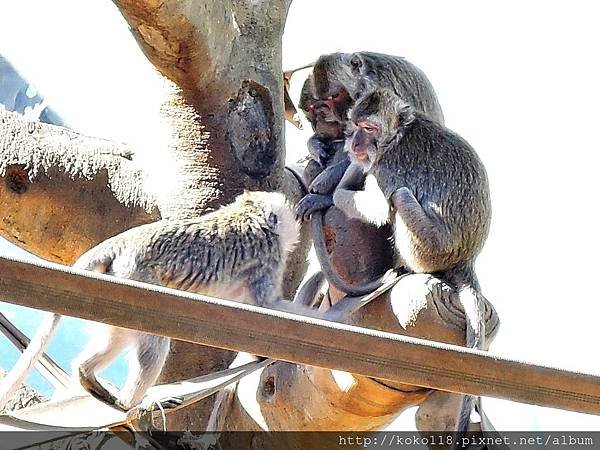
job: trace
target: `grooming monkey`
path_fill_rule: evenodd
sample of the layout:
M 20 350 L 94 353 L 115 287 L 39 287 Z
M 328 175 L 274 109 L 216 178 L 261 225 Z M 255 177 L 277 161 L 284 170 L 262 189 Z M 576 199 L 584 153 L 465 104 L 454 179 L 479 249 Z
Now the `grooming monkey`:
M 343 154 L 344 140 L 344 122 L 337 119 L 330 111 L 330 105 L 316 98 L 313 76 L 312 72 L 305 81 L 300 94 L 299 107 L 313 128 L 314 134 L 309 138 L 307 145 L 310 157 L 304 172 L 304 179 L 308 186 L 327 166 L 343 160 L 347 161 L 347 157 Z
M 161 221 L 133 228 L 105 241 L 87 252 L 78 259 L 74 267 L 182 290 L 268 307 L 276 303 L 281 298 L 281 285 L 287 257 L 298 240 L 298 227 L 293 210 L 289 207 L 281 193 L 244 192 L 231 204 L 195 219 L 182 221 Z M 76 360 L 73 373 L 78 375 L 81 385 L 94 396 L 105 402 L 127 410 L 139 403 L 148 389 L 153 386 L 159 376 L 169 351 L 170 338 L 96 323 L 96 331 L 88 346 Z M 126 348 L 132 349 L 127 380 L 122 390 L 116 396 L 98 382 L 95 374 L 111 363 Z M 50 329 L 37 331 L 46 337 L 40 341 L 37 349 L 30 345 L 27 349 L 31 354 L 42 353 L 58 324 L 57 315 L 51 314 L 51 319 L 43 322 Z M 16 381 L 20 385 L 34 364 L 34 360 Z
M 415 109 L 442 125 L 445 119 L 431 83 L 423 72 L 404 58 L 371 52 L 358 52 L 351 54 L 337 53 L 321 56 L 315 64 L 313 72 L 304 84 L 300 100 L 300 105 L 315 131 L 308 144 L 310 153 L 319 166 L 318 175 L 314 175 L 315 169 L 309 164 L 306 171 L 310 185 L 310 194 L 304 197 L 298 206 L 298 211 L 306 221 L 313 212 L 323 210 L 332 203 L 332 193 L 350 165 L 349 157 L 343 150 L 345 139 L 344 131 L 347 126 L 348 112 L 356 100 L 374 88 L 383 87 L 390 88 Z M 329 282 L 348 295 L 357 296 L 365 295 L 376 289 L 385 278 L 360 285 L 347 283 L 337 274 L 329 262 L 319 213 L 311 221 L 314 246 L 322 268 Z M 364 180 L 356 176 L 354 189 L 360 189 Z M 324 170 L 319 167 L 329 164 Z
M 379 226 L 391 221 L 395 246 L 400 264 L 412 272 L 436 274 L 456 288 L 466 316 L 466 343 L 468 347 L 482 349 L 485 334 L 483 310 L 479 285 L 474 270 L 474 263 L 486 240 L 490 225 L 491 207 L 488 183 L 485 168 L 474 150 L 464 139 L 413 108 L 389 89 L 380 89 L 360 99 L 350 112 L 350 136 L 346 143 L 346 149 L 352 163 L 344 175 L 333 195 L 333 203 L 348 216 Z M 465 396 L 462 403 L 458 423 L 458 430 L 463 433 L 467 430 L 473 397 Z M 357 179 L 365 181 L 362 190 L 355 189 Z
M 299 104 L 316 132 L 309 140 L 308 147 L 312 157 L 324 166 L 335 153 L 342 150 L 345 139 L 344 132 L 348 118 L 348 111 L 361 96 L 377 88 L 390 88 L 408 104 L 440 124 L 444 124 L 444 117 L 432 84 L 420 69 L 402 57 L 370 52 L 357 52 L 352 54 L 336 53 L 321 56 L 314 65 L 312 76 L 308 78 L 303 87 Z M 347 157 L 344 153 L 338 163 L 329 167 L 313 181 L 310 187 L 311 192 L 323 195 L 331 193 L 340 180 L 349 164 Z

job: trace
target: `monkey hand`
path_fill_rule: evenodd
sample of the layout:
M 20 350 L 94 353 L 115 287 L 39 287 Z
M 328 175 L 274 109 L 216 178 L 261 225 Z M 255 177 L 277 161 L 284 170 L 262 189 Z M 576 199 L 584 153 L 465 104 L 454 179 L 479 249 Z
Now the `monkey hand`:
M 308 150 L 310 155 L 313 160 L 319 164 L 321 168 L 325 168 L 328 162 L 331 157 L 331 150 L 329 146 L 322 140 L 318 137 L 314 135 L 308 140 Z
M 317 211 L 326 209 L 333 205 L 333 195 L 328 195 L 308 194 L 299 202 L 296 208 L 297 216 L 300 219 L 304 220 L 308 220 L 313 213 Z

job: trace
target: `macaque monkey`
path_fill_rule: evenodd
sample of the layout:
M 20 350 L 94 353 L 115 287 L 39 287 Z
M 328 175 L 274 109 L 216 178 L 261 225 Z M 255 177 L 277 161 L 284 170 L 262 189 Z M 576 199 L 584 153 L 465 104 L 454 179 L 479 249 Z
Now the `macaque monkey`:
M 331 202 L 348 216 L 379 226 L 389 223 L 393 225 L 393 237 L 399 265 L 414 273 L 434 273 L 456 288 L 466 316 L 466 343 L 468 347 L 482 349 L 485 333 L 480 289 L 474 269 L 475 260 L 486 240 L 490 224 L 491 210 L 488 182 L 485 168 L 474 150 L 464 139 L 415 109 L 389 89 L 379 89 L 361 98 L 350 112 L 349 136 L 346 142 L 346 150 L 352 162 L 333 194 Z M 458 431 L 466 432 L 472 407 L 472 397 L 465 395 L 458 422 Z M 357 180 L 364 180 L 363 187 L 356 190 Z
M 308 140 L 307 145 L 310 157 L 304 172 L 304 180 L 308 186 L 314 179 L 318 175 L 328 166 L 347 159 L 343 152 L 344 142 L 344 122 L 336 118 L 331 112 L 330 105 L 316 98 L 313 74 L 310 74 L 304 84 L 301 91 L 299 105 L 313 129 L 314 133 Z M 349 163 L 346 163 L 343 172 Z
M 444 117 L 433 87 L 423 72 L 404 58 L 369 52 L 359 52 L 351 54 L 337 53 L 321 56 L 315 64 L 311 75 L 306 81 L 301 94 L 300 105 L 315 131 L 308 143 L 309 151 L 313 159 L 307 166 L 305 171 L 310 193 L 302 199 L 298 206 L 300 214 L 306 221 L 313 212 L 322 210 L 331 204 L 333 191 L 350 165 L 349 157 L 343 150 L 348 119 L 348 112 L 355 102 L 368 92 L 379 87 L 390 88 L 415 109 L 440 124 L 444 124 Z M 352 296 L 361 296 L 370 293 L 386 280 L 388 276 L 360 285 L 347 283 L 338 275 L 329 262 L 319 215 L 311 221 L 315 251 L 328 281 L 341 291 Z M 361 189 L 365 177 L 354 177 L 355 189 Z
M 347 157 L 342 151 L 345 139 L 344 132 L 348 118 L 348 112 L 354 103 L 365 93 L 379 87 L 387 87 L 394 90 L 403 100 L 432 119 L 442 124 L 444 120 L 443 114 L 433 87 L 423 72 L 404 58 L 371 52 L 357 52 L 352 54 L 336 53 L 321 56 L 314 65 L 313 72 L 306 81 L 302 91 L 299 104 L 316 133 L 309 139 L 308 148 L 312 158 L 324 167 L 338 151 L 340 155 L 335 162 L 311 182 L 310 191 L 316 194 L 328 194 L 333 191 L 349 164 Z
M 294 212 L 287 203 L 283 194 L 262 192 L 244 192 L 234 202 L 215 211 L 190 220 L 164 220 L 136 227 L 107 240 L 87 252 L 78 259 L 74 267 L 191 292 L 268 307 L 277 303 L 281 297 L 281 285 L 287 257 L 298 241 L 299 231 Z M 88 346 L 76 360 L 73 373 L 85 389 L 100 400 L 126 410 L 140 403 L 146 392 L 157 381 L 169 351 L 170 338 L 98 323 Z M 115 395 L 97 381 L 96 374 L 127 349 L 132 351 L 127 380 L 122 390 Z M 45 321 L 49 329 L 42 334 L 45 338 L 39 343 L 42 353 L 58 324 L 57 315 L 51 314 L 52 320 Z M 25 371 L 16 381 L 20 384 L 27 375 Z M 40 349 L 28 348 L 30 353 L 38 355 Z

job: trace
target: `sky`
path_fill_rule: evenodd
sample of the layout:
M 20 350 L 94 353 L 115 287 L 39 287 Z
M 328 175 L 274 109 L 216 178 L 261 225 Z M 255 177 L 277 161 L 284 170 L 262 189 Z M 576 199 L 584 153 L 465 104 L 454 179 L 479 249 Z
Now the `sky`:
M 600 374 L 600 362 L 596 348 L 600 293 L 591 289 L 596 278 L 600 248 L 600 218 L 595 210 L 600 147 L 598 131 L 600 96 L 600 68 L 597 45 L 600 40 L 597 5 L 594 1 L 438 0 L 401 1 L 373 0 L 367 3 L 351 0 L 297 0 L 292 4 L 283 39 L 283 69 L 294 68 L 315 60 L 321 53 L 366 50 L 404 56 L 422 69 L 431 80 L 444 111 L 447 126 L 462 135 L 476 149 L 487 168 L 491 186 L 493 217 L 489 238 L 476 266 L 485 296 L 494 303 L 503 324 L 490 350 L 504 356 Z M 109 0 L 36 0 L 4 0 L 0 7 L 0 52 L 37 86 L 48 101 L 77 131 L 129 143 L 144 142 L 155 116 L 160 82 L 132 39 L 122 19 Z M 485 399 L 486 411 L 498 429 L 600 430 L 600 418 L 493 399 Z M 309 126 L 301 132 L 288 125 L 286 135 L 289 162 L 305 152 Z M 292 78 L 292 96 L 296 99 L 307 71 L 302 71 Z M 397 424 L 399 429 L 412 427 L 407 414 Z

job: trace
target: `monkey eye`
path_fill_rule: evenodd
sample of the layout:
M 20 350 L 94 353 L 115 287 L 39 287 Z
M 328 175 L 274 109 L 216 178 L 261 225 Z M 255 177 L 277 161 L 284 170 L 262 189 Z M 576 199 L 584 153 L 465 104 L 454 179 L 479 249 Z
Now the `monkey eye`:
M 330 95 L 328 99 L 333 100 L 337 99 L 338 98 L 340 94 L 338 93 L 334 93 Z
M 378 131 L 378 128 L 374 126 L 362 124 L 361 127 L 365 132 L 370 134 Z

